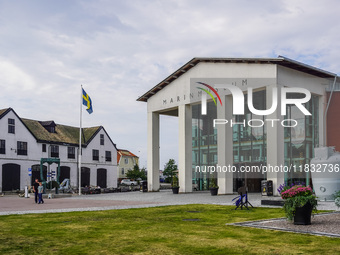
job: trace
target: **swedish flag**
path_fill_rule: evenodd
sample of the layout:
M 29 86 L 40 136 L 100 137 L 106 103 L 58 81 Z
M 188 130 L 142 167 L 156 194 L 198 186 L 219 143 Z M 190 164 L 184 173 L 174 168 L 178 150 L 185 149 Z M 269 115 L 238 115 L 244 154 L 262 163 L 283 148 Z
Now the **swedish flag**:
M 84 89 L 82 89 L 83 97 L 83 105 L 87 106 L 87 109 L 86 109 L 90 115 L 93 112 L 92 103 L 91 99 L 87 93 L 86 93 Z

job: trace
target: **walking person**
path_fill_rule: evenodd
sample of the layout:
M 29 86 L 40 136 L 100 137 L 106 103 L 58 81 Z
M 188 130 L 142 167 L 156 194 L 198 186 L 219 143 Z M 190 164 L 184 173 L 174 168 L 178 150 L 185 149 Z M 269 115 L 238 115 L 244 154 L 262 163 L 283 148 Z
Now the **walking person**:
M 39 182 L 38 190 L 39 202 L 37 203 L 41 204 L 39 203 L 44 203 L 42 196 L 44 188 L 45 187 L 43 187 L 41 182 Z
M 35 179 L 35 183 L 33 185 L 33 190 L 35 194 L 35 203 L 38 203 L 38 191 L 39 183 L 38 179 Z

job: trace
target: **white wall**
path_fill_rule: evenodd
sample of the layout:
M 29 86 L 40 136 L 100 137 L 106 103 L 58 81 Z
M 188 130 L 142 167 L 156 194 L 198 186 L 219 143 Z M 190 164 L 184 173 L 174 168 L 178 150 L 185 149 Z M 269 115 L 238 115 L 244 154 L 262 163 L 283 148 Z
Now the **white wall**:
M 242 80 L 248 79 L 248 86 L 250 86 L 254 88 L 262 87 L 266 86 L 270 83 L 276 82 L 276 66 L 272 64 L 261 64 L 261 65 L 241 63 L 207 63 L 201 62 L 192 68 L 151 97 L 148 99 L 147 104 L 148 112 L 155 111 L 160 111 L 177 107 L 181 105 L 198 102 L 202 99 L 195 94 L 195 98 L 190 98 L 190 92 L 192 92 L 191 79 L 194 78 L 198 78 L 203 81 L 206 79 L 224 79 L 225 82 L 231 83 L 236 82 L 236 86 L 240 87 L 242 90 L 246 90 L 247 86 L 242 86 Z M 230 94 L 229 90 L 223 93 L 218 92 L 221 96 Z M 163 100 L 167 100 L 167 104 L 164 104 Z M 174 102 L 170 103 L 171 97 Z M 252 82 L 251 86 L 249 82 Z
M 46 152 L 42 152 L 42 143 L 38 143 L 34 137 L 17 117 L 13 111 L 11 111 L 0 120 L 0 139 L 6 140 L 6 154 L 0 154 L 0 191 L 2 191 L 2 165 L 4 164 L 11 163 L 20 165 L 20 190 L 24 189 L 24 186 L 31 183 L 30 178 L 28 175 L 28 169 L 37 164 L 40 165 L 40 158 L 49 158 L 48 153 L 50 150 L 50 145 L 46 143 Z M 93 139 L 86 148 L 83 148 L 82 166 L 90 168 L 90 185 L 97 186 L 97 169 L 102 168 L 107 169 L 107 187 L 117 187 L 117 150 L 110 140 L 103 128 L 102 128 Z M 68 145 L 59 145 L 59 150 L 60 166 L 65 166 L 70 167 L 70 177 L 72 185 L 78 186 L 78 174 L 77 155 L 78 147 L 70 145 L 70 147 L 75 147 L 76 155 L 75 159 L 68 159 Z M 27 142 L 27 156 L 21 155 L 17 155 L 17 141 Z M 15 134 L 8 134 L 8 118 L 15 119 Z M 99 161 L 92 161 L 92 149 L 96 149 L 99 150 Z M 112 162 L 106 162 L 105 157 L 105 151 L 111 151 Z M 100 134 L 104 134 L 104 145 L 100 145 Z M 50 169 L 56 169 L 58 165 L 52 164 Z

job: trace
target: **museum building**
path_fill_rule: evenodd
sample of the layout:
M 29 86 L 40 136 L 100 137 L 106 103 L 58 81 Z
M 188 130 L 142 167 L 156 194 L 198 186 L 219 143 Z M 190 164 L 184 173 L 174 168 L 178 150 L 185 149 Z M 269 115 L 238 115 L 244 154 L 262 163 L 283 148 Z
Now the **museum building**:
M 178 173 L 180 192 L 185 193 L 193 191 L 193 184 L 200 190 L 207 190 L 213 180 L 217 180 L 220 195 L 234 193 L 240 186 L 247 186 L 249 192 L 261 192 L 261 180 L 272 180 L 274 195 L 278 186 L 286 181 L 301 181 L 311 185 L 311 176 L 304 168 L 314 156 L 314 148 L 322 146 L 333 146 L 340 150 L 340 134 L 338 130 L 340 119 L 340 85 L 336 74 L 281 56 L 275 58 L 194 58 L 173 73 L 136 100 L 147 102 L 148 142 L 148 191 L 159 191 L 160 115 L 166 115 L 178 117 L 179 128 Z

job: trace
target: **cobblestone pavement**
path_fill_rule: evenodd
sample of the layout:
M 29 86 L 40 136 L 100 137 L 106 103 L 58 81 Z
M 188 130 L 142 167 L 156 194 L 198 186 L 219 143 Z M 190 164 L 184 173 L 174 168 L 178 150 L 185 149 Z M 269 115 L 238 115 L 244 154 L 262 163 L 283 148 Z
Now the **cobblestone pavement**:
M 340 238 L 340 211 L 329 213 L 322 213 L 313 216 L 311 221 L 312 225 L 295 225 L 291 222 L 284 218 L 276 219 L 263 220 L 248 222 L 244 222 L 228 224 L 226 225 L 235 225 L 239 226 L 266 229 L 284 231 L 289 232 L 293 232 L 303 234 L 308 234 L 338 238 Z
M 170 205 L 195 204 L 210 204 L 231 205 L 233 204 L 232 199 L 238 195 L 227 195 L 211 196 L 209 192 L 195 192 L 191 193 L 174 195 L 170 190 L 164 190 L 166 191 L 154 192 L 145 192 L 145 193 L 137 191 L 131 192 L 114 193 L 91 195 L 74 195 L 70 197 L 47 199 L 45 197 L 45 204 L 35 204 L 33 197 L 29 198 L 23 198 L 15 195 L 11 195 L 0 197 L 0 215 L 36 213 L 70 212 L 71 211 L 92 211 L 118 209 L 150 207 Z M 263 197 L 258 193 L 251 193 L 249 196 L 249 202 L 255 207 L 261 206 L 261 199 L 281 199 L 277 197 Z M 335 206 L 334 202 L 319 202 L 318 210 L 340 210 Z

